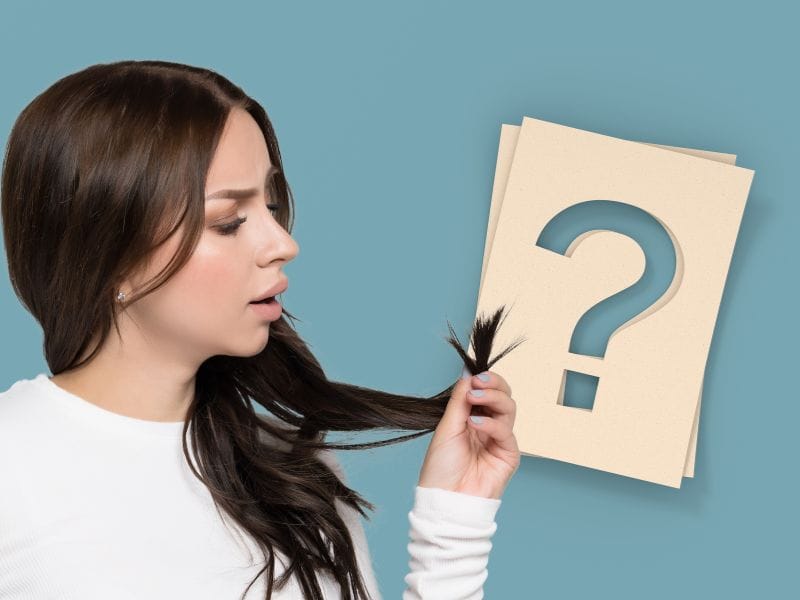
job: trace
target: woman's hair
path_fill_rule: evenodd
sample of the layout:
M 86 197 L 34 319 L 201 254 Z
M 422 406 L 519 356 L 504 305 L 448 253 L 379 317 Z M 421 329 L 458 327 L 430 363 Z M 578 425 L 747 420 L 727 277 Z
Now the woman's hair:
M 54 375 L 92 361 L 114 326 L 119 333 L 115 296 L 118 285 L 145 262 L 184 223 L 186 232 L 172 261 L 147 286 L 124 299 L 127 305 L 160 287 L 189 259 L 203 231 L 206 175 L 229 113 L 234 106 L 248 111 L 263 132 L 271 161 L 277 168 L 270 194 L 280 205 L 275 219 L 289 232 L 293 221 L 293 198 L 285 176 L 277 140 L 264 108 L 227 79 L 210 70 L 165 61 L 145 60 L 93 65 L 58 80 L 23 109 L 10 132 L 2 173 L 2 222 L 10 280 L 17 296 L 43 328 L 45 358 Z M 253 357 L 211 356 L 198 368 L 194 401 L 189 407 L 182 433 L 182 450 L 195 476 L 207 486 L 216 504 L 255 539 L 267 562 L 243 592 L 242 599 L 261 574 L 267 570 L 267 600 L 295 573 L 306 598 L 323 598 L 314 570 L 327 570 L 340 585 L 343 599 L 368 598 L 348 529 L 334 507 L 336 498 L 366 516 L 375 507 L 346 485 L 319 456 L 320 450 L 369 448 L 409 440 L 432 432 L 442 417 L 454 384 L 431 397 L 404 396 L 327 379 L 320 364 L 284 316 L 271 324 L 267 347 Z M 492 317 L 476 319 L 471 334 L 475 358 L 468 356 L 449 324 L 450 342 L 472 374 L 485 370 L 521 342 L 516 342 L 490 361 L 490 350 L 503 313 L 503 306 Z M 324 442 L 327 431 L 355 432 L 384 429 L 415 432 L 387 440 L 347 445 Z M 283 575 L 274 581 L 275 549 L 282 551 L 291 562 Z M 254 411 L 253 401 L 278 418 L 272 423 Z M 190 437 L 199 466 L 192 465 L 186 439 Z M 267 444 L 264 436 L 284 441 L 284 449 Z M 285 308 L 285 317 L 297 319 Z

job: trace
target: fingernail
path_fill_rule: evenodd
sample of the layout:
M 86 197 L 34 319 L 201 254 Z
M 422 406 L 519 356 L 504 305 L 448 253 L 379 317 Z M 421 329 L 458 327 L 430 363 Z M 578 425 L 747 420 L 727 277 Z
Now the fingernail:
M 472 396 L 476 397 L 480 397 L 484 396 L 484 391 L 479 389 L 473 389 L 469 392 Z
M 479 424 L 482 423 L 483 418 L 482 416 L 474 415 L 470 415 L 470 419 L 471 419 L 473 423 Z
M 478 377 L 481 381 L 486 382 L 488 381 L 490 377 L 488 373 L 486 372 L 484 372 L 480 374 L 479 373 Z
M 467 379 L 471 378 L 472 374 L 471 373 L 466 366 L 464 366 L 461 375 L 461 379 Z

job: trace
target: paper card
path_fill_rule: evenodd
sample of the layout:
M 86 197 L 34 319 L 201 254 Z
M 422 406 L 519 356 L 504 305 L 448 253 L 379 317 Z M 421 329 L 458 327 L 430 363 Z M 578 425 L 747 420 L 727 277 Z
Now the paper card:
M 500 305 L 511 307 L 495 341 L 499 350 L 524 335 L 527 340 L 493 366 L 512 385 L 517 406 L 515 433 L 522 453 L 550 458 L 679 488 L 697 412 L 705 364 L 735 242 L 754 171 L 670 150 L 523 117 L 478 301 L 477 313 L 491 313 Z M 608 200 L 637 207 L 656 219 L 670 236 L 676 251 L 676 275 L 662 298 L 614 331 L 601 358 L 569 352 L 570 336 L 580 315 L 591 306 L 636 282 L 644 271 L 645 255 L 639 244 L 628 236 L 606 230 L 584 232 L 560 253 L 535 244 L 548 221 L 572 205 L 593 200 Z M 566 370 L 599 378 L 592 410 L 561 405 Z
M 490 252 L 497 222 L 497 218 L 500 213 L 507 180 L 518 137 L 520 126 L 506 124 L 502 124 L 500 134 L 494 179 L 485 242 L 483 261 L 480 279 L 479 292 L 483 284 L 484 275 Z M 656 144 L 647 144 L 654 146 L 728 164 L 735 165 L 736 155 L 691 148 L 687 148 Z M 700 407 L 702 393 L 701 389 L 695 416 L 683 473 L 684 477 L 693 477 L 694 475 Z

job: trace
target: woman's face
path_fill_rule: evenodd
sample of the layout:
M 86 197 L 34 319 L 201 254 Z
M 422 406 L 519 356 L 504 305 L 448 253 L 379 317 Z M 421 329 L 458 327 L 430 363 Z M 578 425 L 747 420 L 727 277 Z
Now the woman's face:
M 159 289 L 129 306 L 126 311 L 146 335 L 148 346 L 151 342 L 177 350 L 175 356 L 190 354 L 198 364 L 212 355 L 251 356 L 262 351 L 268 340 L 270 321 L 254 309 L 249 303 L 274 286 L 288 281 L 281 268 L 298 254 L 300 246 L 276 220 L 267 205 L 278 200 L 268 196 L 265 180 L 272 165 L 264 138 L 254 119 L 244 110 L 234 108 L 229 117 L 207 175 L 204 232 L 187 264 Z M 147 280 L 164 267 L 176 249 L 181 229 L 157 251 L 144 275 L 130 284 L 135 290 L 137 282 Z M 215 194 L 222 190 L 252 190 L 237 201 L 228 193 Z M 232 225 L 227 234 L 219 226 Z

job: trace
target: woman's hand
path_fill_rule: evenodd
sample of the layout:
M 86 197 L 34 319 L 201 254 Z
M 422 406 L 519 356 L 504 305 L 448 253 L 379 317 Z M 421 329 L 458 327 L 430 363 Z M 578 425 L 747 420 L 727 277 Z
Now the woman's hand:
M 422 466 L 418 486 L 432 487 L 489 498 L 499 499 L 520 462 L 520 453 L 513 431 L 516 409 L 515 401 L 511 397 L 511 388 L 501 376 L 491 371 L 487 371 L 488 381 L 483 381 L 477 376 L 470 376 L 465 367 L 462 377 L 455 385 L 444 414 L 435 431 Z M 480 406 L 475 412 L 483 417 L 480 424 L 474 423 L 470 418 L 473 405 Z M 468 393 L 471 389 L 483 391 L 483 396 L 475 397 Z

